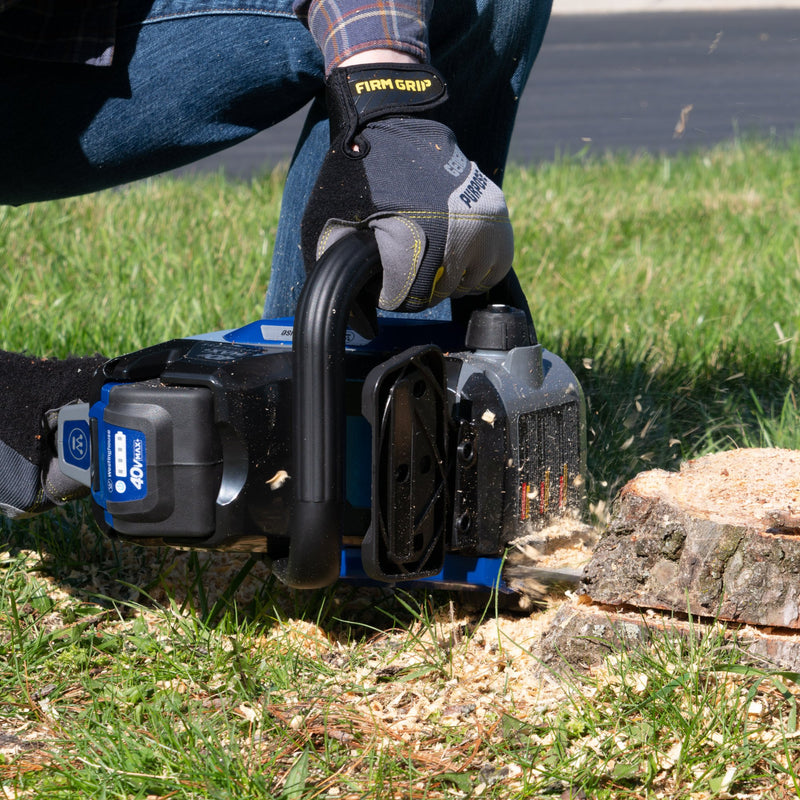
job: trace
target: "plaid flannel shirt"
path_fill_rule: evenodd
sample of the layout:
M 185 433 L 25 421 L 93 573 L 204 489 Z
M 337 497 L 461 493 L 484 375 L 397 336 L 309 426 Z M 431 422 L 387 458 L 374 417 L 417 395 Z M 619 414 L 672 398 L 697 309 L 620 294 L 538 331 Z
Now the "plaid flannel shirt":
M 0 0 L 0 55 L 43 61 L 77 63 L 105 66 L 112 64 L 118 4 L 121 0 Z M 388 48 L 408 53 L 423 61 L 428 61 L 427 26 L 434 0 L 294 0 L 294 11 L 307 24 L 323 54 L 328 72 L 346 58 L 371 48 Z
M 433 0 L 294 0 L 294 11 L 308 26 L 324 57 L 326 73 L 351 56 L 369 49 L 381 48 L 392 49 L 407 53 L 422 61 L 429 61 L 427 34 Z

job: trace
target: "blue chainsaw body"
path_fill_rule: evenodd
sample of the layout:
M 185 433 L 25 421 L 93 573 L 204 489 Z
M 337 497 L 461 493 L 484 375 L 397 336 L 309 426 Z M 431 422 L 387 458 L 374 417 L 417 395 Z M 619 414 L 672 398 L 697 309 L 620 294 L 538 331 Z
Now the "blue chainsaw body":
M 342 278 L 325 277 L 321 300 L 308 283 L 296 318 L 259 320 L 238 329 L 174 340 L 110 360 L 98 373 L 90 402 L 62 408 L 59 428 L 61 469 L 91 487 L 95 518 L 108 535 L 144 544 L 264 552 L 287 585 L 302 588 L 325 586 L 339 578 L 394 583 L 429 581 L 442 586 L 505 590 L 500 571 L 508 544 L 580 506 L 584 452 L 582 392 L 567 364 L 537 343 L 528 312 L 505 303 L 489 303 L 449 321 L 383 318 L 348 327 L 346 312 L 376 269 L 374 251 L 362 243 L 327 266 Z M 361 258 L 361 279 L 353 281 L 351 262 Z

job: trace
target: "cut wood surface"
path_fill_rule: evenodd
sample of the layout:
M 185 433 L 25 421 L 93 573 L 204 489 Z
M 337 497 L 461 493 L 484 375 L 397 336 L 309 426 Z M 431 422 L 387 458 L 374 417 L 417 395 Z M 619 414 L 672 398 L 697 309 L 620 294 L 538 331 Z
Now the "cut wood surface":
M 750 624 L 793 629 L 800 628 L 800 451 L 772 449 L 742 449 L 711 455 L 685 463 L 679 472 L 645 471 L 626 485 L 615 505 L 608 529 L 599 541 L 584 574 L 582 589 L 594 602 L 616 606 L 659 609 Z

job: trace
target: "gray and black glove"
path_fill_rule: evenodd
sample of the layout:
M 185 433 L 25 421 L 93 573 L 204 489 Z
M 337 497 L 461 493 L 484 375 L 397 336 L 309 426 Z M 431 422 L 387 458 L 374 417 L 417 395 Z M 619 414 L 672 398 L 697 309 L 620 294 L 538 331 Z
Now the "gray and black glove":
M 309 200 L 302 223 L 302 248 L 308 270 L 332 243 L 355 228 L 368 227 L 375 232 L 384 272 L 379 304 L 384 310 L 419 311 L 444 299 L 487 291 L 508 273 L 513 259 L 513 235 L 503 192 L 459 150 L 454 133 L 443 124 L 419 116 L 444 102 L 448 94 L 441 75 L 430 66 L 386 64 L 335 69 L 328 78 L 326 95 L 331 127 L 331 145 Z
M 12 517 L 30 516 L 87 494 L 88 489 L 60 473 L 54 442 L 57 408 L 79 399 L 86 400 L 94 371 L 107 359 L 101 356 L 48 360 L 0 350 L 0 513 Z

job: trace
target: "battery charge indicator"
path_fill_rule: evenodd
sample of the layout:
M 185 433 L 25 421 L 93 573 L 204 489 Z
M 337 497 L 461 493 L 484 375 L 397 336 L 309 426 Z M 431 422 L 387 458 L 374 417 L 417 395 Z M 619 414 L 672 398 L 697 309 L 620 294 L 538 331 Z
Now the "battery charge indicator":
M 115 434 L 114 439 L 115 475 L 120 478 L 125 478 L 127 475 L 127 438 L 124 432 L 118 430 Z

